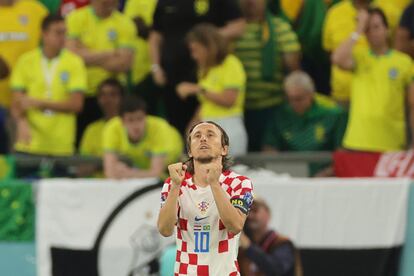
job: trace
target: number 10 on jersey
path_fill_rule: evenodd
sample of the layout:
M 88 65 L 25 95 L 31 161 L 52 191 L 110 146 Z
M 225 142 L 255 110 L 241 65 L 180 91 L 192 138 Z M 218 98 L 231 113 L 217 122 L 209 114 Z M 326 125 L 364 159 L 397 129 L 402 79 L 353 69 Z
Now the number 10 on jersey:
M 205 253 L 209 252 L 209 248 L 210 232 L 200 232 L 196 231 L 195 233 L 194 231 L 195 241 L 195 250 L 193 250 L 197 253 Z

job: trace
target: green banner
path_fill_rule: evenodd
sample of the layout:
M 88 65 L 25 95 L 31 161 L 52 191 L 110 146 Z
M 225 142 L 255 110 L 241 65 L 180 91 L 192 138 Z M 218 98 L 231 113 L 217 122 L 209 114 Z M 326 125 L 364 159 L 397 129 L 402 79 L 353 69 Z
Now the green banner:
M 32 188 L 32 184 L 22 181 L 15 180 L 11 181 L 0 181 L 0 241 L 34 241 L 34 235 L 35 215 Z

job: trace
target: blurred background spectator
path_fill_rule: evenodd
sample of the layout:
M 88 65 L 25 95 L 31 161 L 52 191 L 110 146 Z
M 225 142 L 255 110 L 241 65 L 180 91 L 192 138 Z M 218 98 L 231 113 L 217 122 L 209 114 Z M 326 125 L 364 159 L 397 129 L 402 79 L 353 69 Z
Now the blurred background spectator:
M 20 57 L 13 71 L 11 81 L 13 92 L 12 114 L 16 122 L 17 128 L 17 140 L 15 146 L 17 152 L 29 154 L 61 156 L 70 156 L 74 153 L 76 126 L 76 114 L 82 110 L 83 104 L 83 94 L 86 89 L 86 68 L 81 58 L 64 48 L 66 31 L 65 23 L 62 17 L 55 15 L 50 15 L 45 18 L 42 24 L 42 47 L 29 51 Z
M 156 84 L 163 87 L 163 93 L 168 121 L 174 126 L 183 134 L 197 107 L 197 102 L 195 97 L 190 97 L 184 100 L 179 98 L 176 92 L 176 85 L 182 82 L 196 82 L 196 65 L 191 59 L 185 40 L 185 36 L 190 29 L 197 24 L 202 22 L 211 23 L 220 28 L 220 33 L 227 38 L 232 39 L 241 36 L 244 30 L 245 22 L 242 17 L 238 3 L 238 0 L 159 0 L 157 4 L 154 19 L 153 28 L 150 34 L 149 42 L 150 46 L 150 55 L 152 63 L 151 68 L 154 80 Z
M 247 74 L 246 95 L 244 118 L 247 131 L 249 138 L 249 151 L 260 151 L 266 123 L 269 119 L 275 107 L 283 101 L 283 95 L 282 88 L 284 73 L 300 68 L 300 46 L 295 33 L 293 32 L 289 23 L 277 16 L 275 16 L 267 10 L 267 0 L 241 0 L 241 4 L 242 10 L 247 22 L 246 30 L 241 38 L 236 41 L 235 52 L 242 62 Z
M 134 43 L 136 33 L 135 26 L 131 19 L 117 10 L 118 4 L 118 0 L 92 0 L 90 5 L 84 7 L 74 11 L 67 16 L 67 24 L 68 32 L 67 47 L 72 51 L 82 57 L 87 67 L 88 89 L 86 93 L 85 103 L 83 111 L 78 117 L 78 122 L 77 141 L 79 141 L 82 134 L 87 125 L 101 117 L 101 113 L 97 102 L 96 95 L 98 85 L 104 80 L 110 77 L 115 77 L 126 82 L 126 73 L 132 67 L 135 46 Z
M 249 215 L 246 221 L 244 232 L 241 233 L 239 245 L 240 249 L 238 258 L 241 275 L 267 275 L 290 276 L 301 276 L 303 275 L 299 253 L 290 239 L 273 230 L 269 229 L 269 224 L 271 217 L 270 208 L 262 198 L 255 196 Z
M 162 177 L 167 165 L 178 161 L 183 151 L 183 142 L 180 135 L 176 129 L 170 125 L 164 119 L 146 114 L 146 108 L 145 103 L 142 99 L 131 95 L 124 98 L 120 107 L 120 115 L 110 120 L 106 125 L 103 132 L 104 170 L 105 176 L 109 178 L 133 178 L 156 177 Z M 122 156 L 129 158 L 132 162 L 132 167 L 120 160 Z
M 351 34 L 355 30 L 357 23 L 357 14 L 359 10 L 366 9 L 372 5 L 381 7 L 386 15 L 390 23 L 390 31 L 392 32 L 398 24 L 400 14 L 400 10 L 399 10 L 387 1 L 386 2 L 382 1 L 379 3 L 369 0 L 346 0 L 338 3 L 329 9 L 325 20 L 323 34 L 323 46 L 327 52 L 334 52 Z M 342 70 L 335 65 L 332 67 L 331 78 L 331 95 L 339 102 L 346 106 L 349 104 L 349 99 L 352 80 L 352 73 Z M 365 36 L 362 36 L 358 41 L 355 47 L 362 48 L 367 48 L 367 42 Z
M 386 17 L 380 9 L 370 9 L 369 11 L 361 10 L 358 15 L 358 24 L 351 36 L 336 49 L 332 57 L 333 63 L 345 70 L 354 72 L 351 94 L 350 116 L 344 140 L 344 146 L 349 149 L 365 151 L 394 151 L 403 150 L 407 145 L 405 110 L 407 91 L 408 95 L 409 119 L 410 129 L 414 130 L 414 100 L 413 67 L 412 61 L 409 56 L 391 48 L 389 44 L 389 27 Z M 369 42 L 369 48 L 355 48 L 357 43 L 364 32 Z
M 329 107 L 318 101 L 316 96 L 315 89 L 312 79 L 305 72 L 295 71 L 285 78 L 284 88 L 286 92 L 287 103 L 279 107 L 272 118 L 268 123 L 263 144 L 263 149 L 270 152 L 285 151 L 333 151 L 341 147 L 343 137 L 346 125 L 346 117 L 344 111 L 339 107 Z M 330 167 L 322 172 L 321 165 L 315 165 L 311 166 L 311 175 L 318 173 L 322 176 L 332 175 L 332 171 Z
M 414 58 L 414 3 L 411 3 L 404 11 L 400 23 L 396 32 L 395 41 L 395 49 L 404 52 Z
M 119 115 L 119 109 L 124 93 L 124 88 L 120 82 L 116 79 L 105 79 L 98 87 L 98 91 L 97 95 L 98 103 L 103 115 L 103 117 L 95 121 L 88 125 L 82 137 L 80 148 L 80 154 L 90 156 L 102 157 L 103 153 L 102 144 L 102 136 L 104 127 L 106 123 L 111 119 Z
M 194 27 L 188 34 L 187 39 L 191 54 L 197 65 L 199 78 L 198 83 L 186 82 L 180 83 L 177 87 L 178 94 L 184 99 L 192 95 L 197 95 L 201 104 L 188 128 L 200 120 L 205 121 L 213 121 L 219 124 L 227 133 L 232 143 L 230 146 L 230 154 L 234 156 L 247 153 L 247 135 L 243 120 L 243 109 L 245 97 L 245 84 L 246 78 L 244 70 L 240 60 L 228 51 L 229 47 L 226 40 L 220 34 L 217 28 L 210 24 L 201 24 Z

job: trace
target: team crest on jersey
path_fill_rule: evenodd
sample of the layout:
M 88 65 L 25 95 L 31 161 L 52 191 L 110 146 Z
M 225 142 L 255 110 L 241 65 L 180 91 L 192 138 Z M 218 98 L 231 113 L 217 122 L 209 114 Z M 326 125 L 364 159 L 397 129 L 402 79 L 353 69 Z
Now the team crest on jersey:
M 60 78 L 63 83 L 67 83 L 69 80 L 69 72 L 65 71 L 64 71 L 60 73 Z
M 111 41 L 115 41 L 117 39 L 118 35 L 116 31 L 117 30 L 112 29 L 108 31 L 107 35 L 109 40 Z
M 397 68 L 391 68 L 389 71 L 389 77 L 392 81 L 393 80 L 397 79 L 398 75 L 398 71 Z
M 19 23 L 22 25 L 27 25 L 29 20 L 27 15 L 20 15 L 18 21 L 19 19 Z
M 197 15 L 201 16 L 206 14 L 209 10 L 209 0 L 195 0 L 194 5 L 194 9 Z
M 198 206 L 198 207 L 202 214 L 206 213 L 206 212 L 209 207 L 209 203 L 205 201 L 203 201 L 199 203 Z

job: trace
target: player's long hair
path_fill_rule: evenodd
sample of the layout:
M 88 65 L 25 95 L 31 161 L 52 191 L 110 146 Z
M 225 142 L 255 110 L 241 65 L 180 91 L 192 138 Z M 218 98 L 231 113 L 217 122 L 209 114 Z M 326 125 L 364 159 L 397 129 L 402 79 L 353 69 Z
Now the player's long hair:
M 226 147 L 225 146 L 229 147 L 229 138 L 227 134 L 223 128 L 221 126 L 214 122 L 210 121 L 202 121 L 192 126 L 187 136 L 186 142 L 186 146 L 187 152 L 190 152 L 191 138 L 191 134 L 195 127 L 199 125 L 199 124 L 206 123 L 211 124 L 215 126 L 220 130 L 221 134 L 221 141 L 222 147 Z M 227 155 L 226 155 L 222 157 L 222 170 L 223 172 L 229 170 L 231 166 L 233 163 L 232 159 Z M 187 161 L 185 161 L 186 166 L 187 164 L 187 170 L 185 170 L 191 174 L 194 174 L 194 162 L 193 157 L 189 157 Z

